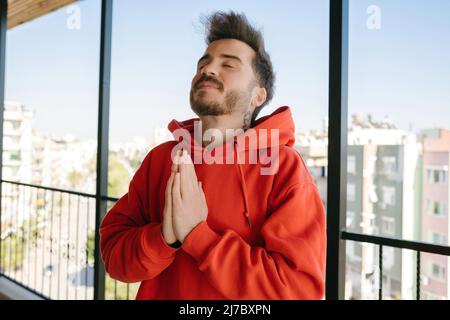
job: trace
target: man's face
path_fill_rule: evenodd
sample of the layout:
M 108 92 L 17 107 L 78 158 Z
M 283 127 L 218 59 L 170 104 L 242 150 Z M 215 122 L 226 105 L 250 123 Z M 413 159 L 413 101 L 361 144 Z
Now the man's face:
M 197 71 L 191 83 L 190 100 L 191 108 L 198 116 L 215 115 L 225 115 L 235 113 L 245 113 L 251 104 L 253 91 L 257 84 L 252 66 L 252 62 L 255 56 L 253 49 L 245 43 L 234 39 L 221 39 L 213 42 L 209 45 L 204 54 L 198 61 Z

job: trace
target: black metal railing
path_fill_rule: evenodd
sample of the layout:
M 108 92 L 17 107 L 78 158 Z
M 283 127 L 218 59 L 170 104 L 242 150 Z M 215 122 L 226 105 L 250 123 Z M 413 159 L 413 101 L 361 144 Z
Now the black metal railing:
M 43 298 L 50 299 L 94 299 L 95 234 L 99 231 L 95 227 L 95 195 L 79 192 L 3 180 L 1 184 L 2 188 L 2 211 L 0 247 L 0 275 L 12 281 Z M 134 299 L 138 285 L 121 283 L 106 276 L 105 281 L 105 299 Z M 109 209 L 118 199 L 111 197 L 104 197 Z
M 446 256 L 450 256 L 450 246 L 446 246 L 422 242 L 401 239 L 356 233 L 353 232 L 341 231 L 341 239 L 349 241 L 353 241 L 361 243 L 368 243 L 378 245 L 378 257 L 379 261 L 378 266 L 378 281 L 379 285 L 378 292 L 378 299 L 383 300 L 383 246 L 391 247 L 399 249 L 406 249 L 416 251 L 416 292 L 415 296 L 417 300 L 421 300 L 421 254 L 424 253 L 436 254 Z

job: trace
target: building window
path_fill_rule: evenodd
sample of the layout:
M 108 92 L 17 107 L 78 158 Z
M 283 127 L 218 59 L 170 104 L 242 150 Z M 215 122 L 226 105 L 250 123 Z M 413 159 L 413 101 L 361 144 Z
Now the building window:
M 395 157 L 393 156 L 387 156 L 382 158 L 383 166 L 383 170 L 385 174 L 389 174 L 396 173 L 397 171 L 397 162 Z
M 10 151 L 10 158 L 9 156 L 10 160 L 16 161 L 14 160 L 20 161 L 21 159 L 21 155 L 20 151 Z
M 347 169 L 348 173 L 355 174 L 356 172 L 356 160 L 354 155 L 349 155 L 348 158 Z
M 447 184 L 448 178 L 448 170 L 442 169 L 428 169 L 427 172 L 427 180 L 429 184 Z
M 444 202 L 436 201 L 432 200 L 428 200 L 428 212 L 436 216 L 445 216 L 446 214 L 446 206 Z
M 382 187 L 383 199 L 383 204 L 386 205 L 395 206 L 396 202 L 395 196 L 396 196 L 394 187 L 384 186 Z
M 20 129 L 21 123 L 21 121 L 11 121 L 12 125 L 12 129 L 15 130 L 16 130 Z
M 434 244 L 443 245 L 447 245 L 447 238 L 445 234 L 442 234 L 433 232 L 431 236 L 431 242 Z
M 439 280 L 445 280 L 446 276 L 446 272 L 445 267 L 442 266 L 434 263 L 432 263 L 432 277 Z
M 395 219 L 391 217 L 382 217 L 381 220 L 381 229 L 383 234 L 394 236 L 395 234 Z
M 349 201 L 353 201 L 351 202 L 355 201 L 355 186 L 356 185 L 348 183 L 350 184 L 347 185 L 347 200 Z

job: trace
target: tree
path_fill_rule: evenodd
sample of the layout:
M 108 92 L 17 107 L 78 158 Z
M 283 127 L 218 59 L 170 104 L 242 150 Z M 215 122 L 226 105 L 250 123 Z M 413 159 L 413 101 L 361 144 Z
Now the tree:
M 73 170 L 71 171 L 70 171 L 67 177 L 67 180 L 69 181 L 71 189 L 76 189 L 84 179 L 83 175 L 80 172 Z
M 110 152 L 109 157 L 108 180 L 108 195 L 117 196 L 121 196 L 126 193 L 128 189 L 128 185 L 131 179 L 131 177 L 125 166 L 119 162 L 117 155 L 114 153 Z
M 2 251 L 1 260 L 1 266 L 0 270 L 4 273 L 7 269 L 10 272 L 21 268 L 23 263 L 24 257 L 24 238 L 17 233 L 19 232 L 10 232 L 7 237 L 1 240 L 1 253 Z
M 23 220 L 20 226 L 10 227 L 10 229 L 5 237 L 1 239 L 1 259 L 0 270 L 4 271 L 9 270 L 10 272 L 22 268 L 23 263 L 27 246 L 36 249 L 38 241 L 43 235 L 43 228 L 39 226 L 39 222 L 43 219 L 35 215 L 26 220 Z

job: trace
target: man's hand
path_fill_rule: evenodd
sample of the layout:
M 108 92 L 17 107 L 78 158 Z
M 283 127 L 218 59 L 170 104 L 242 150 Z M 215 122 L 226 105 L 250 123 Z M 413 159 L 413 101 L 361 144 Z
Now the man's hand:
M 178 166 L 179 172 L 175 173 L 172 185 L 172 208 L 173 230 L 177 239 L 183 243 L 186 236 L 200 223 L 207 220 L 208 210 L 206 200 L 202 187 L 201 182 L 198 181 L 192 161 L 186 151 L 183 151 L 181 158 L 176 159 L 179 164 Z
M 172 208 L 173 208 L 172 203 L 172 194 L 173 183 L 175 175 L 178 170 L 178 165 L 174 162 L 173 162 L 170 176 L 167 183 L 165 193 L 165 205 L 163 215 L 162 232 L 164 239 L 169 246 L 177 241 L 177 239 L 174 232 L 172 223 L 173 219 Z

